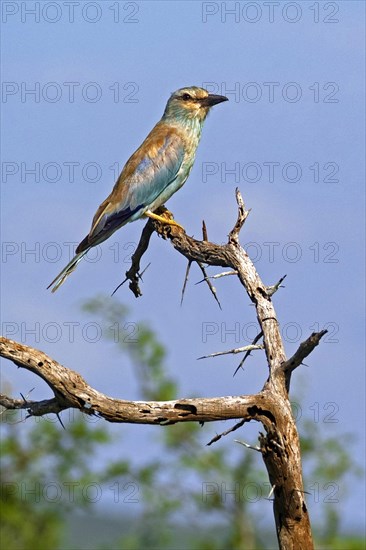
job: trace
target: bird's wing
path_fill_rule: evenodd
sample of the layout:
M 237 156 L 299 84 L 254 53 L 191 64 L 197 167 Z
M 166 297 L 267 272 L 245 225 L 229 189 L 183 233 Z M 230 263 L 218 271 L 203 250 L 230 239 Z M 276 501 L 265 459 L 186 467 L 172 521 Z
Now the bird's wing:
M 176 132 L 171 129 L 157 125 L 137 151 L 129 159 L 117 181 L 111 194 L 100 206 L 94 218 L 91 230 L 88 236 L 89 243 L 102 232 L 111 232 L 128 222 L 130 218 L 140 210 L 145 209 L 156 200 L 163 191 L 175 181 L 184 159 L 184 143 L 182 137 Z

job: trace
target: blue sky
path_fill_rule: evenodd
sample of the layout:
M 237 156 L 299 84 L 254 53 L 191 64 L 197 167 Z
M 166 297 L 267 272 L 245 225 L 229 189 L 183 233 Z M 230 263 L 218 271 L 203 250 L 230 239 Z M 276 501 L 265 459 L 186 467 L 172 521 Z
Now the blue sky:
M 200 235 L 202 218 L 206 221 L 210 240 L 224 242 L 236 216 L 234 189 L 239 186 L 248 207 L 253 209 L 241 236 L 265 283 L 272 284 L 287 273 L 286 286 L 274 299 L 289 356 L 311 331 L 327 326 L 331 332 L 308 360 L 309 367 L 294 374 L 292 392 L 303 397 L 303 407 L 308 411 L 318 402 L 323 420 L 330 402 L 336 405 L 336 423 L 323 422 L 326 435 L 350 432 L 356 435 L 355 455 L 362 462 L 364 451 L 364 143 L 364 6 L 362 2 L 280 2 L 271 13 L 265 3 L 226 2 L 102 2 L 80 2 L 73 12 L 62 2 L 2 2 L 2 322 L 5 335 L 39 348 L 80 373 L 97 389 L 115 397 L 139 399 L 133 374 L 107 342 L 93 341 L 92 318 L 79 310 L 82 303 L 98 294 L 110 294 L 128 268 L 129 255 L 138 241 L 143 225 L 140 221 L 121 229 L 97 251 L 97 261 L 84 262 L 54 296 L 44 289 L 69 259 L 69 243 L 78 243 L 88 231 L 94 212 L 113 186 L 117 163 L 121 167 L 160 117 L 171 92 L 183 86 L 198 85 L 228 96 L 230 101 L 214 108 L 207 120 L 193 170 L 184 188 L 167 204 L 190 234 Z M 187 262 L 155 235 L 144 261 L 152 263 L 144 278 L 142 299 L 136 300 L 125 286 L 115 296 L 130 308 L 131 323 L 148 320 L 168 349 L 169 373 L 179 380 L 181 393 L 208 396 L 259 391 L 267 375 L 263 356 L 256 355 L 243 373 L 232 379 L 238 357 L 196 362 L 198 356 L 242 345 L 253 335 L 253 308 L 233 277 L 219 280 L 216 285 L 224 311 L 220 311 L 205 287 L 193 285 L 202 275 L 193 268 L 183 308 L 179 296 Z M 4 381 L 11 383 L 14 393 L 35 386 L 34 399 L 50 394 L 42 382 L 3 363 Z M 362 522 L 364 501 L 362 488 L 356 483 L 349 490 L 345 527 Z M 139 451 L 144 428 L 113 427 L 114 434 L 131 433 L 130 452 Z M 74 343 L 70 343 L 69 323 L 76 323 Z M 257 428 L 246 431 L 255 442 Z

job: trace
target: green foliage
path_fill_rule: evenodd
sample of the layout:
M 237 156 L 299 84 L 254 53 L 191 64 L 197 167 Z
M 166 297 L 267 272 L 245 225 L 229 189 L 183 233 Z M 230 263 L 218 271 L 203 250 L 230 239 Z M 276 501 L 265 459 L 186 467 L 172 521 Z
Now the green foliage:
M 1 417 L 1 465 L 0 480 L 1 492 L 0 496 L 1 510 L 1 547 L 10 550 L 26 550 L 34 548 L 48 550 L 57 547 L 62 538 L 66 513 L 77 508 L 91 506 L 95 495 L 94 485 L 97 478 L 98 486 L 126 473 L 128 469 L 127 462 L 120 461 L 109 464 L 103 471 L 98 471 L 88 458 L 93 456 L 95 449 L 110 442 L 110 437 L 104 428 L 91 425 L 78 413 L 66 423 L 67 429 L 63 430 L 57 419 L 52 417 L 34 418 L 24 425 L 20 422 L 18 413 L 5 411 Z

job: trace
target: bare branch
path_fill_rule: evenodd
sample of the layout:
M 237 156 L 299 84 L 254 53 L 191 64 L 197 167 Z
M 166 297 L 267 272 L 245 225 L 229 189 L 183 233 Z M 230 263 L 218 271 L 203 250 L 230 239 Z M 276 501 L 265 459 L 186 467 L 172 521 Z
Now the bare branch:
M 66 405 L 62 405 L 59 399 L 54 398 L 52 399 L 39 401 L 39 402 L 29 400 L 19 399 L 14 399 L 10 398 L 6 395 L 0 394 L 0 405 L 9 410 L 27 410 L 30 416 L 42 416 L 46 414 L 53 413 L 58 413 L 68 408 Z
M 187 235 L 185 231 L 180 228 L 161 223 L 154 220 L 149 220 L 148 224 L 152 224 L 156 232 L 164 239 L 169 239 L 175 249 L 189 261 L 214 266 L 218 266 L 234 270 L 256 308 L 257 316 L 263 336 L 268 365 L 273 371 L 282 364 L 286 359 L 285 353 L 275 311 L 266 287 L 260 278 L 253 263 L 238 242 L 238 234 L 249 212 L 245 208 L 240 192 L 237 190 L 236 196 L 238 204 L 238 219 L 234 228 L 229 237 L 229 244 L 219 245 L 206 241 L 199 241 Z M 138 281 L 136 268 L 139 264 L 141 256 L 147 247 L 143 231 L 140 242 L 133 259 L 133 265 L 126 275 L 132 282 L 132 289 L 138 287 Z M 171 217 L 171 213 L 164 208 L 158 212 L 161 216 Z M 278 391 L 284 391 L 282 385 L 278 383 Z M 149 230 L 149 239 L 151 234 Z
M 238 207 L 238 215 L 236 223 L 234 227 L 231 231 L 229 235 L 229 243 L 234 244 L 239 244 L 239 234 L 251 210 L 246 210 L 244 202 L 241 194 L 239 188 L 236 188 L 236 199 Z
M 303 363 L 303 361 L 314 349 L 319 343 L 321 339 L 328 331 L 327 330 L 323 330 L 317 333 L 313 332 L 308 338 L 308 339 L 301 343 L 298 349 L 292 357 L 280 365 L 285 373 L 290 373 Z
M 0 395 L 0 404 L 8 409 L 26 409 L 30 416 L 40 416 L 50 413 L 58 413 L 68 408 L 75 408 L 89 415 L 99 415 L 109 422 L 149 424 L 156 425 L 167 425 L 186 421 L 207 422 L 222 420 L 244 418 L 249 421 L 257 418 L 257 410 L 253 408 L 257 400 L 255 395 L 234 397 L 230 396 L 207 398 L 184 399 L 160 402 L 129 401 L 111 398 L 94 389 L 76 372 L 66 368 L 39 350 L 18 343 L 0 336 L 0 355 L 40 377 L 47 383 L 54 393 L 55 398 L 38 402 L 12 399 L 4 395 Z M 250 413 L 250 409 L 254 409 L 254 413 Z
M 138 246 L 131 259 L 131 265 L 130 269 L 126 273 L 126 279 L 115 288 L 113 294 L 128 280 L 130 280 L 129 287 L 135 296 L 136 297 L 143 296 L 139 286 L 139 280 L 141 279 L 141 275 L 139 274 L 140 268 L 140 262 L 143 255 L 146 251 L 149 245 L 150 240 L 151 236 L 154 231 L 154 224 L 153 220 L 149 219 L 144 228 L 142 232 Z

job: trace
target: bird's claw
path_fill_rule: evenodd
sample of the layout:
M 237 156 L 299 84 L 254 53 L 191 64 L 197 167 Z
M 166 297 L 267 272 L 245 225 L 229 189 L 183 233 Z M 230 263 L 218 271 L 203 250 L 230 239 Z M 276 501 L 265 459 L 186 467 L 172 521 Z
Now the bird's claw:
M 164 224 L 174 226 L 179 228 L 183 230 L 184 232 L 184 227 L 177 222 L 173 219 L 171 219 L 167 218 L 155 213 L 148 210 L 148 211 L 145 212 L 145 216 L 150 218 L 151 219 L 158 221 Z M 166 208 L 162 212 L 171 214 Z

